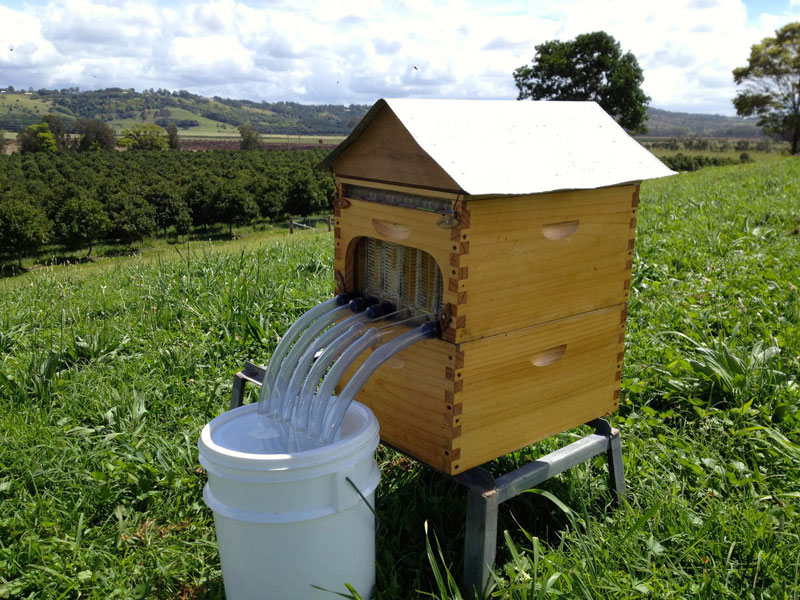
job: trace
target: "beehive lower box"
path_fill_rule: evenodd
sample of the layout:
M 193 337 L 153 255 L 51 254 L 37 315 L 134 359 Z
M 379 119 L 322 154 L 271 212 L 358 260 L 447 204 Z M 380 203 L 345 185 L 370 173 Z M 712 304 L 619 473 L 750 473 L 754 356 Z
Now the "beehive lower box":
M 357 249 L 365 237 L 420 249 L 434 257 L 443 277 L 443 339 L 425 341 L 407 349 L 376 372 L 356 397 L 376 412 L 383 440 L 441 471 L 456 474 L 551 435 L 613 412 L 617 409 L 638 199 L 638 185 L 625 185 L 601 189 L 473 200 L 459 195 L 339 177 L 335 235 L 335 264 L 338 292 L 358 292 Z M 450 201 L 459 218 L 456 227 L 442 228 L 440 214 L 362 200 L 347 195 L 348 185 L 363 185 L 395 192 L 426 195 Z M 341 381 L 349 380 L 352 370 Z
M 368 381 L 358 396 L 358 400 L 370 406 L 381 424 L 381 439 L 444 473 L 456 474 L 522 447 L 616 410 L 618 406 L 625 323 L 624 305 L 618 305 L 457 345 L 438 339 L 425 341 L 404 351 L 382 366 Z M 358 361 L 342 380 L 347 381 L 362 361 Z

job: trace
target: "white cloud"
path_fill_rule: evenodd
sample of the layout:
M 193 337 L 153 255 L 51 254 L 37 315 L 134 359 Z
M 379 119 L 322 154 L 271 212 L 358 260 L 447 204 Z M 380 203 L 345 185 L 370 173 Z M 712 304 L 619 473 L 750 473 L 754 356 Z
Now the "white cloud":
M 295 100 L 305 102 L 370 103 L 380 96 L 515 98 L 512 70 L 531 61 L 536 45 L 550 39 L 568 39 L 587 31 L 606 30 L 637 56 L 645 74 L 645 90 L 657 107 L 730 113 L 734 89 L 730 70 L 745 63 L 750 46 L 797 16 L 765 14 L 750 20 L 742 0 L 678 0 L 670 4 L 646 0 L 565 0 L 547 5 L 516 0 L 487 3 L 464 0 L 374 0 L 367 5 L 361 0 L 302 0 L 186 2 L 159 5 L 156 1 L 65 0 L 14 10 L 0 6 L 0 50 L 13 46 L 14 50 L 0 53 L 0 83 L 22 87 L 77 86 L 92 88 L 107 86 L 183 88 L 202 94 L 273 100 Z M 800 6 L 800 0 L 790 0 L 792 7 Z

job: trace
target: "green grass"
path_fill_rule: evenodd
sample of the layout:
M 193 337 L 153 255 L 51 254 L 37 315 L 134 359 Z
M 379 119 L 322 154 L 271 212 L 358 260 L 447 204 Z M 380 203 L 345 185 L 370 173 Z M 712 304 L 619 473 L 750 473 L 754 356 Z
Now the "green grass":
M 238 131 L 236 127 L 231 125 L 226 125 L 227 128 L 220 130 L 221 123 L 192 112 L 182 108 L 169 108 L 170 116 L 168 119 L 177 120 L 193 120 L 198 121 L 199 126 L 179 130 L 179 135 L 188 137 L 211 136 L 239 137 Z M 125 119 L 116 119 L 109 122 L 109 125 L 113 127 L 117 132 L 134 124 L 148 123 L 153 124 L 156 118 L 159 118 L 154 114 L 158 111 L 154 109 L 144 110 L 146 117 L 143 121 L 138 113 L 135 118 Z
M 45 100 L 35 98 L 22 92 L 16 93 L 8 93 L 0 94 L 0 111 L 7 112 L 10 106 L 12 111 L 20 109 L 27 109 L 35 112 L 37 108 L 42 116 L 47 114 L 51 104 Z
M 46 246 L 38 250 L 36 254 L 23 258 L 23 268 L 28 272 L 19 277 L 16 264 L 0 264 L 0 292 L 26 284 L 29 276 L 42 269 L 59 272 L 63 265 L 78 267 L 83 275 L 121 266 L 133 261 L 141 264 L 159 260 L 169 261 L 184 252 L 216 252 L 229 253 L 256 249 L 285 238 L 288 233 L 288 226 L 283 223 L 262 223 L 249 226 L 235 227 L 233 240 L 228 236 L 227 227 L 222 225 L 211 226 L 205 234 L 201 228 L 189 236 L 176 236 L 173 231 L 168 238 L 147 238 L 131 247 L 121 243 L 99 243 L 95 245 L 91 256 L 87 258 L 85 249 L 71 250 L 56 244 Z M 311 221 L 318 232 L 327 229 L 324 218 L 312 216 Z M 307 235 L 310 231 L 303 228 L 297 228 L 298 235 Z
M 620 407 L 612 422 L 621 428 L 629 494 L 621 508 L 611 508 L 603 459 L 575 468 L 501 507 L 496 598 L 796 598 L 800 592 L 798 381 L 800 377 L 800 160 L 784 160 L 707 170 L 643 184 Z M 203 424 L 226 409 L 233 374 L 247 360 L 265 363 L 279 336 L 298 315 L 332 293 L 332 240 L 327 233 L 243 240 L 236 246 L 165 246 L 149 255 L 33 270 L 3 283 L 0 289 L 0 598 L 223 598 L 211 515 L 201 500 L 204 475 L 197 464 L 195 443 Z M 378 454 L 383 476 L 378 495 L 377 569 L 380 598 L 458 598 L 451 577 L 460 578 L 465 501 L 459 485 L 384 448 Z M 493 462 L 488 468 L 500 473 L 582 435 L 571 431 Z M 250 315 L 257 315 L 266 334 L 251 326 Z

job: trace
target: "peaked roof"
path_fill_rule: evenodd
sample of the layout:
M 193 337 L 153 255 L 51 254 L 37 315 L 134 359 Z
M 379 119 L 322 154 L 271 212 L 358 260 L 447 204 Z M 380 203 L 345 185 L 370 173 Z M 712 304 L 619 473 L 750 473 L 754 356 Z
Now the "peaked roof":
M 463 192 L 472 196 L 517 195 L 579 189 L 591 189 L 641 181 L 675 174 L 624 131 L 600 106 L 593 102 L 380 99 L 367 113 L 347 138 L 325 158 L 319 167 L 330 168 L 357 141 L 383 111 L 389 111 L 419 147 Z

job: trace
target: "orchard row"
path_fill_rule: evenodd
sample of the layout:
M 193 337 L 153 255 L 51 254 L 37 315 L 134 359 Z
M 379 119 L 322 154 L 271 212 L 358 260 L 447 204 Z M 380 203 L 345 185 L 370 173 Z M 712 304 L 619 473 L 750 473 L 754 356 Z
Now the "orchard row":
M 331 175 L 314 169 L 327 153 L 323 150 L 261 150 L 253 151 L 166 152 L 162 151 L 112 152 L 74 152 L 15 154 L 0 157 L 0 260 L 12 258 L 18 261 L 44 244 L 58 243 L 69 249 L 88 248 L 101 240 L 131 245 L 147 236 L 190 233 L 193 229 L 224 223 L 231 229 L 260 219 L 279 220 L 289 215 L 302 216 L 325 211 L 334 188 Z

